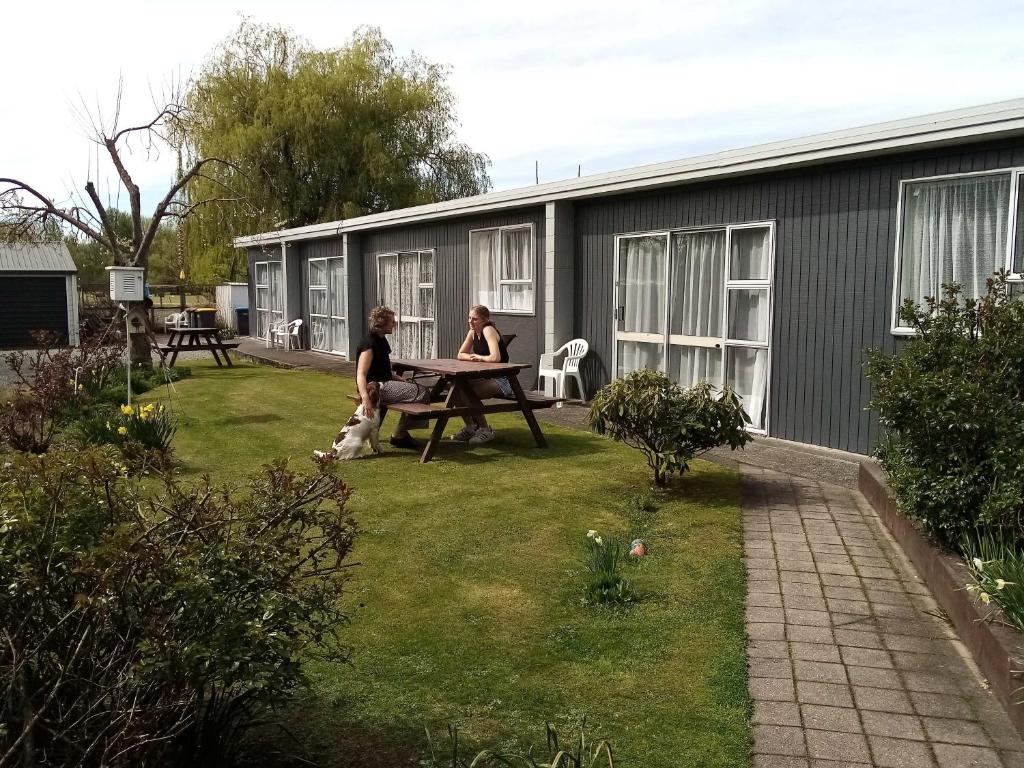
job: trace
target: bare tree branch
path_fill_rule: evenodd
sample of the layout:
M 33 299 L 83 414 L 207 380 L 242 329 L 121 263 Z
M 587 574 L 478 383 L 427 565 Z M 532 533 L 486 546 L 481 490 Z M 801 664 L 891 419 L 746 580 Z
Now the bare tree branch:
M 102 234 L 84 222 L 77 209 L 73 208 L 69 210 L 60 208 L 51 200 L 27 184 L 17 179 L 0 177 L 0 185 L 8 185 L 7 189 L 0 190 L 0 210 L 14 211 L 31 218 L 56 218 L 75 228 L 105 246 L 112 249 L 110 244 Z M 21 203 L 18 191 L 24 191 L 39 201 L 40 205 L 34 206 Z

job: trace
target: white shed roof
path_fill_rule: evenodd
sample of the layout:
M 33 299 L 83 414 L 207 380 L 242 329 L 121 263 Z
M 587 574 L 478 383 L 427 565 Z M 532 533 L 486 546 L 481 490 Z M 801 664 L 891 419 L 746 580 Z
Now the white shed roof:
M 0 272 L 56 272 L 63 273 L 78 272 L 66 245 L 62 242 L 54 243 L 26 244 L 0 244 Z

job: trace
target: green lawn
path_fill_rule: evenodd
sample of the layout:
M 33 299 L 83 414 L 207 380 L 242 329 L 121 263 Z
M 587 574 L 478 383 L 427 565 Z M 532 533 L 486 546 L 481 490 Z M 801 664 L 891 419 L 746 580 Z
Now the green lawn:
M 583 541 L 588 529 L 624 535 L 629 524 L 620 510 L 623 497 L 648 482 L 649 472 L 638 453 L 587 433 L 542 424 L 551 447 L 537 450 L 522 417 L 494 417 L 498 438 L 484 446 L 443 445 L 430 465 L 419 465 L 418 455 L 386 446 L 384 455 L 343 463 L 340 473 L 355 490 L 350 509 L 362 529 L 353 560 L 359 561 L 345 598 L 352 621 L 345 632 L 352 649 L 351 664 L 312 665 L 313 689 L 285 717 L 311 757 L 326 766 L 415 766 L 425 747 L 424 726 L 439 736 L 453 722 L 469 744 L 511 746 L 542 742 L 545 720 L 563 724 L 586 715 L 588 735 L 611 739 L 619 767 L 747 766 L 750 740 L 743 621 L 744 591 L 737 475 L 701 461 L 661 499 L 648 558 L 625 569 L 644 600 L 624 614 L 581 606 Z M 277 456 L 289 456 L 301 466 L 313 447 L 325 447 L 351 409 L 352 381 L 322 374 L 243 365 L 220 369 L 195 362 L 192 378 L 175 383 L 176 393 L 150 392 L 145 399 L 171 399 L 180 423 L 175 447 L 184 477 L 208 472 L 217 480 L 233 480 Z

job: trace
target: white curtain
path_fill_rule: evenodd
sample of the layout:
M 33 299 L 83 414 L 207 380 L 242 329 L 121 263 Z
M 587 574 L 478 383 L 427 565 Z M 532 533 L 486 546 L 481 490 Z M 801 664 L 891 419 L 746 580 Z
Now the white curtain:
M 505 280 L 532 280 L 530 236 L 531 230 L 527 228 L 504 230 L 502 234 L 503 245 L 502 252 L 502 271 L 501 278 Z
M 620 297 L 623 314 L 619 322 L 619 331 L 627 333 L 641 333 L 664 334 L 666 236 L 654 237 L 646 236 L 620 239 L 619 269 Z M 661 370 L 663 363 L 664 351 L 663 344 L 637 341 L 619 341 L 617 370 L 620 376 L 642 368 Z
M 902 230 L 900 300 L 910 298 L 921 303 L 926 296 L 941 296 L 942 284 L 955 281 L 962 285 L 965 297 L 977 297 L 985 293 L 987 279 L 1004 264 L 1008 226 L 1010 175 L 1003 174 L 915 183 L 906 186 Z
M 470 256 L 473 264 L 472 271 L 474 282 L 473 289 L 476 303 L 493 308 L 498 308 L 498 283 L 500 276 L 500 242 L 498 229 L 472 233 L 470 239 Z
M 673 335 L 705 337 L 722 337 L 722 304 L 724 297 L 725 265 L 725 231 L 682 233 L 673 236 L 670 286 L 671 290 L 670 331 Z M 717 386 L 721 383 L 722 349 L 680 344 L 670 346 L 669 374 L 682 387 L 690 387 L 702 381 L 708 381 Z
M 731 236 L 730 280 L 766 280 L 770 278 L 768 273 L 770 250 L 770 229 L 766 227 L 734 229 Z
M 764 417 L 768 362 L 768 350 L 763 348 L 752 348 L 734 347 L 729 349 L 729 361 L 727 382 L 742 399 L 743 406 L 750 417 L 752 422 L 751 426 L 757 429 L 764 429 Z

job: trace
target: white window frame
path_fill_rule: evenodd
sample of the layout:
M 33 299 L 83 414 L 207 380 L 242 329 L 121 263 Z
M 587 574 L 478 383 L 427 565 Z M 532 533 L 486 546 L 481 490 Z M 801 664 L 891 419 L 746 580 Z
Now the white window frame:
M 428 317 L 408 315 L 403 315 L 400 307 L 388 307 L 395 312 L 398 337 L 397 348 L 401 350 L 401 339 L 403 316 L 406 322 L 415 323 L 418 329 L 421 322 L 429 322 L 433 324 L 432 348 L 428 357 L 436 359 L 438 341 L 437 304 L 436 279 L 437 271 L 436 249 L 420 249 L 393 251 L 376 254 L 376 283 L 378 304 L 383 302 L 383 294 L 380 263 L 383 258 L 393 256 L 400 260 L 401 254 L 417 254 L 417 274 L 423 274 L 420 261 L 424 254 L 431 256 L 433 283 L 417 282 L 416 287 L 417 291 L 424 288 L 432 288 L 433 304 L 433 317 Z
M 1016 282 L 1024 280 L 1024 275 L 1013 272 L 1014 250 L 1017 228 L 1018 190 L 1024 175 L 1024 165 L 976 172 L 968 172 L 901 179 L 899 183 L 896 217 L 896 239 L 894 259 L 894 276 L 890 332 L 894 336 L 916 336 L 916 329 L 899 326 L 899 310 L 902 303 L 900 292 L 902 265 L 903 234 L 902 225 L 904 203 L 909 185 L 960 178 L 976 178 L 1009 174 L 1011 187 L 1008 204 L 1008 224 L 1003 266 L 1009 274 L 1009 279 Z
M 617 234 L 614 238 L 614 270 L 612 278 L 612 306 L 613 338 L 611 369 L 613 377 L 618 371 L 618 340 L 659 343 L 663 348 L 661 372 L 666 374 L 673 337 L 680 338 L 670 333 L 671 302 L 666 299 L 662 317 L 663 333 L 620 333 L 617 329 L 619 255 L 621 240 L 640 237 L 667 237 L 664 282 L 667 291 L 670 279 L 672 238 L 677 234 L 700 232 L 726 231 L 725 270 L 721 319 L 722 337 L 687 337 L 687 346 L 721 347 L 722 353 L 720 381 L 712 383 L 719 388 L 725 384 L 728 373 L 728 356 L 730 348 L 766 349 L 768 357 L 765 392 L 764 423 L 762 428 L 747 428 L 753 434 L 768 435 L 770 431 L 771 376 L 773 360 L 771 340 L 773 333 L 774 309 L 774 288 L 773 281 L 777 242 L 775 219 L 721 225 L 688 227 Z M 731 289 L 763 289 L 767 291 L 768 305 L 768 324 L 765 342 L 731 339 L 728 334 L 729 305 Z M 737 230 L 769 228 L 769 254 L 766 279 L 749 280 L 731 279 L 731 258 L 732 233 Z
M 502 285 L 531 285 L 531 308 L 527 310 L 505 309 L 492 306 L 487 307 L 492 314 L 526 316 L 536 316 L 537 292 L 536 280 L 538 259 L 534 227 L 532 223 L 519 224 L 475 229 L 469 231 L 469 249 L 471 264 L 471 285 L 476 287 L 478 266 L 472 250 L 472 239 L 474 234 L 497 232 L 498 237 L 499 249 L 503 249 L 504 245 L 502 234 L 506 231 L 524 229 L 528 229 L 529 233 L 531 276 L 530 280 L 498 278 L 496 295 L 500 298 Z M 504 263 L 503 254 L 499 253 L 499 265 Z M 473 302 L 477 304 L 477 297 L 473 296 Z
M 260 312 L 268 313 L 267 328 L 275 320 L 283 319 L 283 305 L 281 310 L 276 310 L 269 306 L 265 307 L 260 307 L 260 289 L 266 289 L 268 304 L 272 303 L 270 265 L 275 263 L 282 271 L 282 291 L 284 291 L 283 278 L 283 264 L 279 261 L 267 261 L 254 262 L 255 275 L 254 279 L 256 311 L 255 315 L 257 338 L 264 338 L 259 336 Z M 266 268 L 266 283 L 259 283 L 260 266 Z

